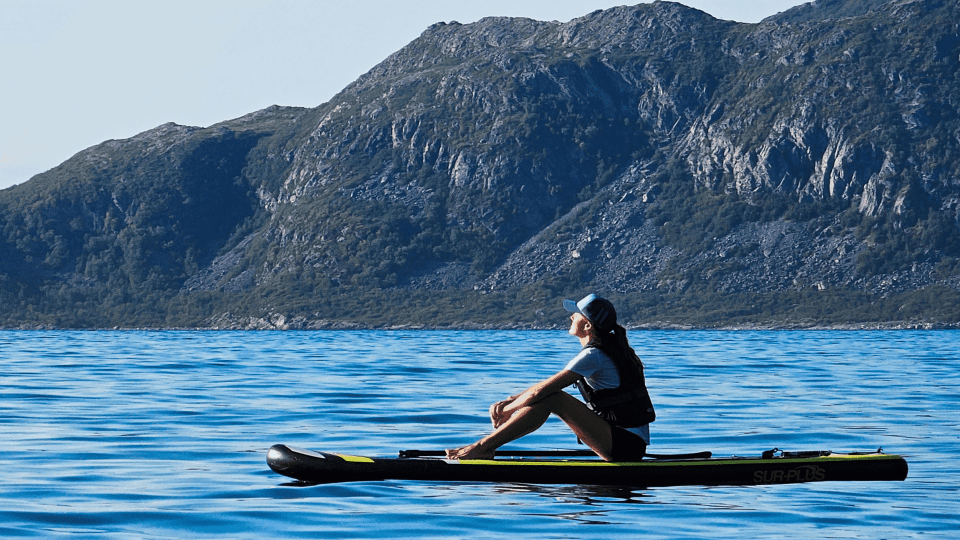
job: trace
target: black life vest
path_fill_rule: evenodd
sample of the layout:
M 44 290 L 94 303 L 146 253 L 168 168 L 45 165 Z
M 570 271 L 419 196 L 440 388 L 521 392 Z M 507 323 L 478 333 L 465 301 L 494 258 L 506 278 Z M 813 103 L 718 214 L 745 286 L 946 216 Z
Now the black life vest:
M 590 409 L 600 416 L 617 426 L 627 428 L 637 427 L 648 424 L 654 421 L 656 417 L 654 408 L 645 385 L 642 365 L 638 361 L 635 369 L 623 369 L 615 362 L 620 380 L 620 385 L 616 388 L 595 390 L 582 378 L 575 383 L 577 387 Z

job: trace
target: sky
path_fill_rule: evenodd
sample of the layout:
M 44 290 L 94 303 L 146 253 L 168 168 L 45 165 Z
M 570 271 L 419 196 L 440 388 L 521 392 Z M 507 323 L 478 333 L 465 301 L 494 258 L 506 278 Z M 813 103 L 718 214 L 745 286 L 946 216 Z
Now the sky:
M 168 122 L 205 127 L 274 105 L 314 107 L 326 102 L 344 87 L 437 22 L 471 23 L 487 16 L 511 16 L 565 22 L 597 10 L 642 1 L 561 0 L 288 0 L 0 0 L 0 190 L 26 181 L 34 175 L 53 168 L 80 151 L 110 139 L 125 139 Z M 684 4 L 722 19 L 753 23 L 804 2 L 797 0 L 680 0 Z

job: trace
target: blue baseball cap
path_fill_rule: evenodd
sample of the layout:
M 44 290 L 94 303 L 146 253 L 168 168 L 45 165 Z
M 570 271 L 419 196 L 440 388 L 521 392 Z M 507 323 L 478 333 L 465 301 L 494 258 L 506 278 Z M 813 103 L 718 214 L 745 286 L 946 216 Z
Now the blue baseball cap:
M 581 314 L 596 327 L 601 330 L 610 330 L 617 322 L 617 317 L 616 312 L 613 306 L 609 301 L 594 294 L 589 294 L 578 302 L 567 299 L 563 300 L 563 306 L 568 312 Z

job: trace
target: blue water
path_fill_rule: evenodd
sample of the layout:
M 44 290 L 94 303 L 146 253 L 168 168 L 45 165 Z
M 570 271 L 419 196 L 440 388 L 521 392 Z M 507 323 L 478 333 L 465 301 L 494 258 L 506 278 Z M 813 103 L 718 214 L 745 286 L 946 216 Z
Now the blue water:
M 960 538 L 960 331 L 631 332 L 632 342 L 645 360 L 648 385 L 658 410 L 651 453 L 712 451 L 717 455 L 755 455 L 766 449 L 857 451 L 882 449 L 906 456 L 911 470 L 905 482 L 822 483 L 753 487 L 676 487 L 639 490 L 509 484 L 386 482 L 297 487 L 268 469 L 264 455 L 271 444 L 284 443 L 318 450 L 392 456 L 400 449 L 440 449 L 470 442 L 488 431 L 487 405 L 559 370 L 580 346 L 564 332 L 186 332 L 0 332 L 0 537 L 135 538 L 477 538 L 518 536 L 544 538 Z M 514 448 L 576 448 L 575 438 L 553 418 L 540 431 L 514 444 Z

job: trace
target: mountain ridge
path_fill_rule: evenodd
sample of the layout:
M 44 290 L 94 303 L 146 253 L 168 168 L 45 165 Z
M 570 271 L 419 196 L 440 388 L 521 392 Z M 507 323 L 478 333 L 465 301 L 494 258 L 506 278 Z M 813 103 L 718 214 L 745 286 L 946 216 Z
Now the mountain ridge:
M 956 159 L 960 138 L 957 6 L 938 1 L 842 2 L 810 3 L 752 25 L 725 21 L 669 1 L 612 8 L 563 23 L 492 17 L 467 25 L 439 22 L 322 105 L 312 109 L 273 107 L 203 129 L 166 124 L 127 140 L 105 142 L 20 186 L 0 192 L 0 295 L 3 325 L 202 327 L 553 327 L 563 316 L 557 299 L 598 289 L 617 301 L 631 325 L 697 326 L 950 325 L 960 323 L 960 182 Z

